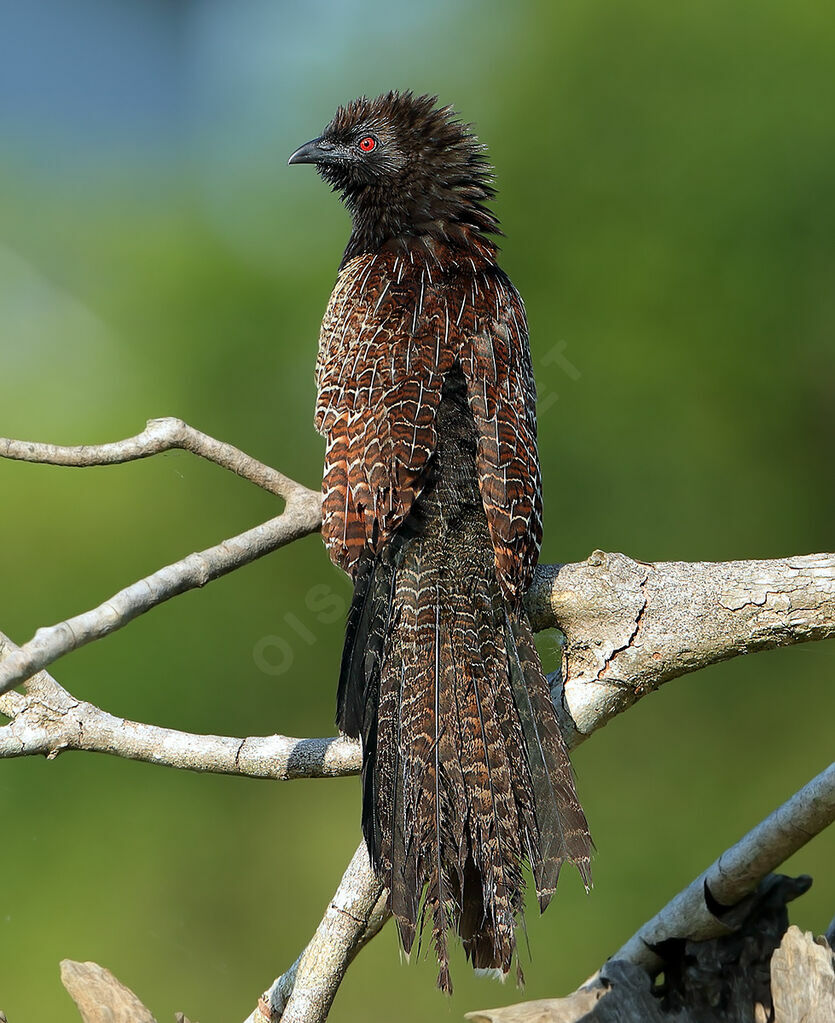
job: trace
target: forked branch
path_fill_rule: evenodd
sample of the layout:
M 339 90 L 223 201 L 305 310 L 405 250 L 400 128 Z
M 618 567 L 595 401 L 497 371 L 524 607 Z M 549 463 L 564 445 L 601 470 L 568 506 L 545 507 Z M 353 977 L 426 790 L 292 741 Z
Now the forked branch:
M 554 682 L 554 697 L 566 743 L 573 748 L 613 717 L 668 680 L 738 654 L 835 636 L 835 554 L 822 554 L 767 561 L 650 564 L 596 550 L 585 563 L 540 567 L 526 601 L 535 628 L 561 627 L 565 637 L 562 677 Z M 58 753 L 66 749 L 91 750 L 183 768 L 282 779 L 354 773 L 360 765 L 358 745 L 344 738 L 302 739 L 280 736 L 238 738 L 196 735 L 125 721 L 72 697 L 43 669 L 65 653 L 114 631 L 163 601 L 217 578 L 321 527 L 320 496 L 253 458 L 174 419 L 151 420 L 140 435 L 112 444 L 71 448 L 0 439 L 0 456 L 58 465 L 85 466 L 115 464 L 181 447 L 228 469 L 287 501 L 283 514 L 214 547 L 181 560 L 120 591 L 98 607 L 38 632 L 20 649 L 0 634 L 0 711 L 13 720 L 0 729 L 0 757 Z M 359 948 L 386 920 L 381 889 L 360 847 L 309 946 L 293 967 L 273 984 L 247 1023 L 324 1021 L 342 975 Z M 751 886 L 785 857 L 787 845 L 831 822 L 833 767 L 814 781 L 814 801 L 801 793 L 744 839 L 760 858 L 720 860 L 717 898 L 731 898 L 735 889 L 721 887 L 731 863 Z M 704 926 L 704 886 L 698 882 L 649 924 L 647 934 L 656 936 L 672 925 L 681 937 Z M 645 936 L 643 930 L 619 953 L 645 963 Z M 818 811 L 814 821 L 793 816 L 812 807 Z M 23 683 L 24 693 L 8 691 Z
M 229 470 L 285 500 L 284 513 L 202 552 L 194 553 L 119 591 L 99 606 L 60 623 L 39 629 L 32 639 L 9 655 L 0 666 L 0 695 L 65 654 L 121 628 L 140 615 L 175 596 L 204 585 L 291 542 L 318 530 L 321 524 L 321 496 L 230 445 L 213 439 L 174 418 L 150 420 L 145 430 L 137 436 L 110 444 L 66 447 L 0 438 L 0 456 L 54 465 L 88 467 L 115 464 L 135 460 L 180 447 Z

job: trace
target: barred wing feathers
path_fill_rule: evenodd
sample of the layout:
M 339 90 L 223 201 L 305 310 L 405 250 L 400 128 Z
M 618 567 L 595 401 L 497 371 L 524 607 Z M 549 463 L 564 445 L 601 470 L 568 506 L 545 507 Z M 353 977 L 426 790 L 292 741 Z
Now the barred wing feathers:
M 463 371 L 478 435 L 476 466 L 500 584 L 507 597 L 518 598 L 530 586 L 542 538 L 542 492 L 536 439 L 535 392 L 523 302 L 511 283 L 495 265 L 467 260 L 443 271 L 437 260 L 383 253 L 356 257 L 342 269 L 322 324 L 317 372 L 318 394 L 316 427 L 326 438 L 323 533 L 333 560 L 353 575 L 365 547 L 375 550 L 404 522 L 425 485 L 427 468 L 437 444 L 435 420 L 445 378 L 457 362 Z

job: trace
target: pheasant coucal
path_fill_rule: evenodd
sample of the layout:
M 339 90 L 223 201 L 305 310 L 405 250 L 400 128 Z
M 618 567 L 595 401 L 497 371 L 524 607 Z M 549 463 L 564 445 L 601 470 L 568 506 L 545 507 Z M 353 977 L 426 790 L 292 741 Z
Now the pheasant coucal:
M 536 443 L 535 390 L 523 301 L 496 261 L 498 221 L 486 204 L 496 193 L 483 147 L 449 107 L 437 108 L 433 97 L 393 92 L 373 100 L 361 98 L 339 109 L 321 136 L 296 150 L 289 163 L 310 163 L 339 192 L 352 217 L 352 230 L 320 332 L 315 426 L 326 439 L 323 534 L 331 557 L 354 581 L 338 690 L 337 724 L 362 742 L 363 830 L 372 864 L 386 885 L 404 948 L 409 952 L 429 910 L 440 968 L 438 986 L 450 991 L 447 928 L 454 927 L 475 967 L 510 971 L 516 947 L 515 929 L 524 894 L 523 860 L 530 862 L 541 909 L 549 902 L 563 861 L 574 862 L 588 888 L 591 840 L 522 599 L 532 580 L 542 538 L 541 476 Z

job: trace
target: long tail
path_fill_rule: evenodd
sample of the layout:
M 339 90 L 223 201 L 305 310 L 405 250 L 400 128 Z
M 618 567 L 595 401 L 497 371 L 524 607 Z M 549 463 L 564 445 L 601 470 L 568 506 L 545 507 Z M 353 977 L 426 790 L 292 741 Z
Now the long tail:
M 590 841 L 585 817 L 575 792 L 571 768 L 524 609 L 508 605 L 499 590 L 485 519 L 465 442 L 457 445 L 447 437 L 435 484 L 394 538 L 360 567 L 349 617 L 339 689 L 337 722 L 344 731 L 363 740 L 363 829 L 372 862 L 386 885 L 405 951 L 410 951 L 428 912 L 440 966 L 439 987 L 451 991 L 447 945 L 448 929 L 456 930 L 474 967 L 510 971 L 516 948 L 515 930 L 524 895 L 523 860 L 530 862 L 541 908 L 548 904 L 563 861 L 575 862 L 587 887 L 590 883 Z

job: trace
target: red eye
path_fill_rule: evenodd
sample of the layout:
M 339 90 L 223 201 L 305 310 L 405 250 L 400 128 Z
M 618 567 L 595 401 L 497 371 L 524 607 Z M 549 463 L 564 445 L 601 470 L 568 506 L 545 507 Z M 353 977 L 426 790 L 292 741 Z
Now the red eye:
M 359 147 L 362 151 L 367 153 L 373 151 L 376 147 L 377 143 L 375 138 L 372 136 L 367 136 L 359 141 Z

